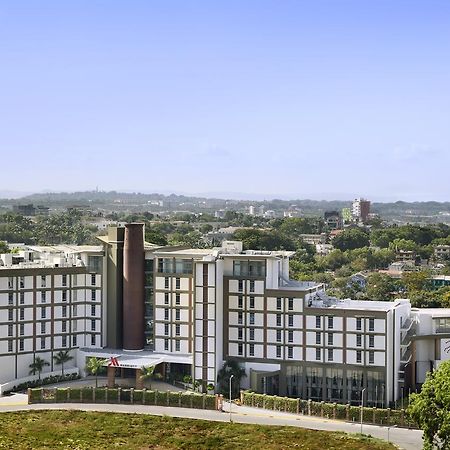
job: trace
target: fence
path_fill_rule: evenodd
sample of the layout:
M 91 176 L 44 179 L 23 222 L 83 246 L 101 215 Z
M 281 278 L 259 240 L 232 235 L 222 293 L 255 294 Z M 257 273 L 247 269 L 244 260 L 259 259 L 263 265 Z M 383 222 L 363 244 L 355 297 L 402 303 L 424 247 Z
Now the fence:
M 394 426 L 414 428 L 418 428 L 417 426 L 404 409 L 399 410 L 354 406 L 334 403 L 318 402 L 307 400 L 297 399 L 259 394 L 246 391 L 241 391 L 241 403 L 244 405 L 266 409 L 326 418 L 355 422 L 360 422 L 362 413 L 363 423 L 390 426 Z
M 218 395 L 198 394 L 194 393 L 157 391 L 143 389 L 143 390 L 115 388 L 103 388 L 84 387 L 80 388 L 64 388 L 48 389 L 42 388 L 28 389 L 28 404 L 45 403 L 101 403 L 124 404 L 135 404 L 192 408 L 199 409 L 216 410 L 221 407 L 222 398 Z

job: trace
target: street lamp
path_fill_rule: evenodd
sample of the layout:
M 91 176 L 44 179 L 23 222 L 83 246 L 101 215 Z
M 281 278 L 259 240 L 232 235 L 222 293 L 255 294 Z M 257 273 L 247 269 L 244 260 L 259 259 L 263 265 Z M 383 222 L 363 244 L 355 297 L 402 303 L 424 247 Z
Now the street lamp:
M 232 380 L 234 376 L 233 373 L 230 377 L 229 382 L 229 403 L 230 401 L 229 410 L 229 417 L 231 423 L 232 421 L 232 384 Z
M 363 388 L 361 392 L 361 410 L 360 421 L 361 433 L 362 435 L 363 427 L 363 416 L 364 398 L 364 393 L 366 389 L 367 388 Z

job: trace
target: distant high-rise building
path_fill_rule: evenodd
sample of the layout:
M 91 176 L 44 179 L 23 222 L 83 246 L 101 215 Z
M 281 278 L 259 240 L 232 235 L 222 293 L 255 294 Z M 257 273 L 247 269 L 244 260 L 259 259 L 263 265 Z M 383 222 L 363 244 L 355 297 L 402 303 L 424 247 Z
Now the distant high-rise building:
M 370 201 L 366 200 L 362 198 L 358 198 L 353 201 L 352 206 L 352 214 L 353 218 L 357 220 L 362 222 L 366 222 L 368 218 L 370 211 Z
M 255 214 L 255 208 L 252 204 L 250 207 L 249 205 L 249 215 L 254 216 Z

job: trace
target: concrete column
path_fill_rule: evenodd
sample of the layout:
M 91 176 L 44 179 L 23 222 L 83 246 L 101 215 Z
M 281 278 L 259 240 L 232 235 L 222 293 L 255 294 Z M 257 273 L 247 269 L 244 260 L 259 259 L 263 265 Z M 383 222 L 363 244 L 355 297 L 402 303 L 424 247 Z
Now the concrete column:
M 136 369 L 136 385 L 135 383 L 136 389 L 143 389 L 143 380 L 141 377 L 142 373 L 141 369 Z
M 124 350 L 143 350 L 145 337 L 144 334 L 145 329 L 144 324 L 144 303 L 145 299 L 144 288 L 144 225 L 140 223 L 125 224 L 124 249 L 123 288 L 123 346 Z
M 110 388 L 114 387 L 115 383 L 115 367 L 109 366 L 107 369 L 107 384 L 108 388 Z

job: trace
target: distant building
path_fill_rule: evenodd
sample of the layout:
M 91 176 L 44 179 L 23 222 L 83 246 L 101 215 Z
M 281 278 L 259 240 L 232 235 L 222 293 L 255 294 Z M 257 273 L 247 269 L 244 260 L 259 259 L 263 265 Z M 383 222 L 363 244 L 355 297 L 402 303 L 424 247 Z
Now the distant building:
M 254 216 L 255 214 L 255 208 L 252 204 L 250 207 L 249 205 L 249 215 Z
M 450 245 L 437 245 L 434 249 L 434 257 L 439 260 L 450 259 Z
M 36 209 L 33 204 L 28 204 L 24 205 L 13 205 L 13 211 L 25 216 L 34 216 L 36 213 Z
M 306 243 L 311 245 L 324 244 L 326 241 L 327 237 L 325 233 L 321 233 L 323 234 L 300 234 L 300 238 Z
M 332 230 L 341 229 L 343 225 L 341 216 L 339 212 L 337 211 L 326 211 L 324 214 L 324 219 L 328 229 Z
M 437 276 L 433 276 L 430 278 L 431 286 L 434 288 L 446 287 L 450 286 L 450 276 L 440 275 L 435 275 Z
M 357 221 L 366 222 L 368 218 L 370 211 L 370 201 L 366 200 L 362 198 L 358 198 L 353 201 L 352 206 L 352 214 L 353 218 Z
M 222 209 L 223 210 L 219 210 L 215 211 L 214 216 L 216 218 L 220 218 L 220 219 L 225 217 L 226 211 Z
M 320 243 L 315 245 L 316 249 L 316 253 L 319 255 L 324 256 L 328 255 L 334 248 L 332 244 Z

